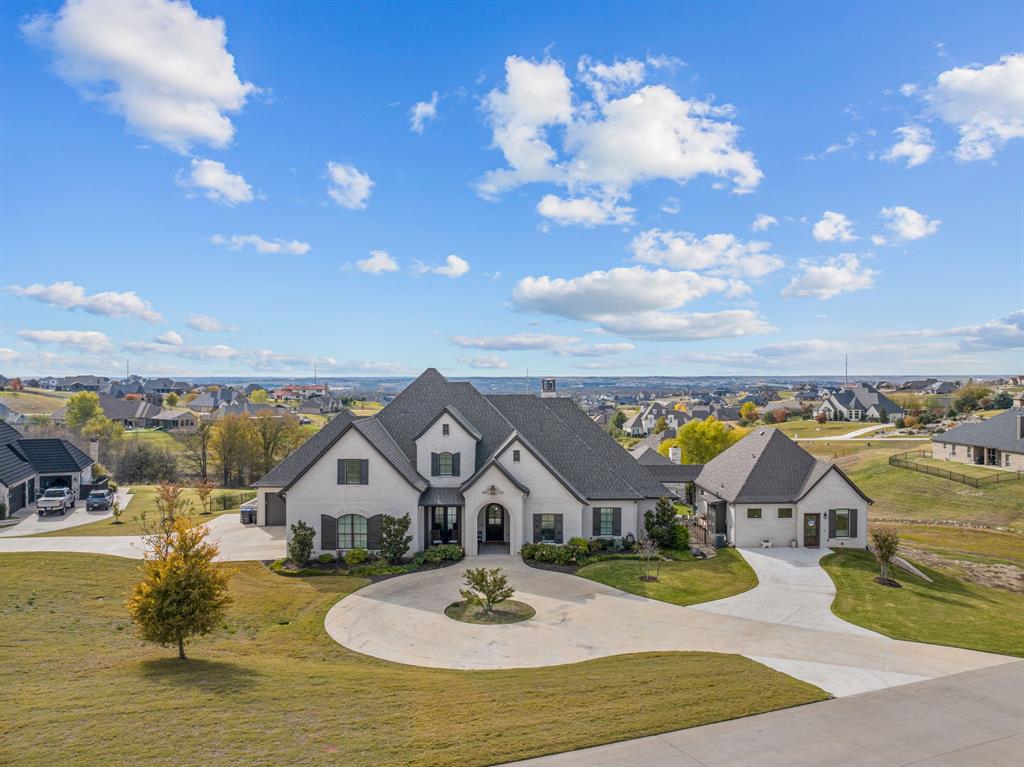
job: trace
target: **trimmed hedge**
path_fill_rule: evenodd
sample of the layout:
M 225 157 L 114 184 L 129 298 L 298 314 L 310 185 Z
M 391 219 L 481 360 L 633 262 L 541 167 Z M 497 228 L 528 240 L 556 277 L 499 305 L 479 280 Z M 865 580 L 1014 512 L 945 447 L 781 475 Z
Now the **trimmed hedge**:
M 270 564 L 268 569 L 277 574 L 288 577 L 304 577 L 334 575 L 343 575 L 368 578 L 377 578 L 411 573 L 423 569 L 430 569 L 447 563 L 461 560 L 464 555 L 463 548 L 455 543 L 433 547 L 418 553 L 411 559 L 400 564 L 392 565 L 372 556 L 364 550 L 360 549 L 349 551 L 345 557 L 335 557 L 326 553 L 316 559 L 320 566 L 308 566 L 300 568 L 289 567 L 288 559 L 280 559 Z

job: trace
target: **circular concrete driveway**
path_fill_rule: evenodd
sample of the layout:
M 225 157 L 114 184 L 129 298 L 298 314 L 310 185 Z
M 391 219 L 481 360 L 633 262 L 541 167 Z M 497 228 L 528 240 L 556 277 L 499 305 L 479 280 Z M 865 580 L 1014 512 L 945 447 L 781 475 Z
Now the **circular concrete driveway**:
M 399 663 L 451 669 L 493 669 L 535 667 L 578 662 L 611 655 L 652 651 L 704 651 L 740 654 L 818 686 L 838 697 L 1009 662 L 1012 658 L 960 649 L 897 641 L 835 619 L 811 618 L 811 612 L 831 603 L 812 587 L 800 620 L 787 622 L 782 610 L 759 612 L 758 600 L 776 601 L 799 591 L 785 580 L 788 554 L 779 551 L 770 562 L 776 573 L 749 593 L 750 610 L 735 606 L 724 610 L 713 610 L 745 595 L 695 607 L 681 607 L 633 595 L 575 576 L 530 568 L 517 557 L 483 556 L 471 560 L 475 567 L 504 567 L 517 591 L 515 598 L 533 605 L 537 616 L 523 623 L 494 626 L 464 624 L 447 618 L 442 611 L 458 597 L 466 563 L 378 582 L 347 596 L 328 611 L 324 626 L 331 637 L 351 650 Z M 794 559 L 793 578 L 817 578 L 799 570 L 806 564 Z M 757 570 L 765 571 L 764 562 L 744 551 Z

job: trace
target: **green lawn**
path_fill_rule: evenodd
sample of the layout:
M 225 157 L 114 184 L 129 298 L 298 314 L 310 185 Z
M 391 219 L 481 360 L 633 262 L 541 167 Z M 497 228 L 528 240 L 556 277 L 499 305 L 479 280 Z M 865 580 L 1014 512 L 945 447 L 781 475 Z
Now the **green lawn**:
M 1010 564 L 1024 568 L 1024 534 L 940 525 L 919 525 L 903 523 L 892 523 L 899 533 L 902 543 L 907 546 L 951 558 L 990 564 Z
M 126 439 L 132 439 L 147 442 L 155 446 L 166 449 L 173 453 L 178 454 L 183 452 L 181 444 L 169 433 L 161 429 L 137 429 L 133 430 L 127 430 L 123 433 Z
M 939 477 L 890 466 L 887 461 L 889 455 L 909 448 L 885 445 L 840 456 L 836 462 L 874 503 L 870 510 L 871 520 L 896 519 L 907 521 L 959 521 L 986 527 L 1005 527 L 1017 532 L 1024 532 L 1024 482 L 1008 482 L 976 488 Z
M 139 535 L 145 532 L 145 524 L 154 522 L 158 517 L 156 506 L 156 487 L 152 485 L 133 485 L 131 489 L 133 497 L 121 518 L 121 524 L 115 524 L 112 518 L 103 519 L 80 526 L 38 534 L 38 536 L 56 537 L 81 536 Z M 194 518 L 196 524 L 210 520 L 215 515 L 222 513 L 238 513 L 238 503 L 227 510 L 222 510 L 219 503 L 214 503 L 214 515 L 199 514 L 200 506 L 198 497 L 193 490 L 186 489 L 183 494 L 193 505 L 197 513 Z M 245 491 L 228 489 L 224 490 L 214 490 L 213 497 L 216 499 L 225 494 L 236 496 Z M 140 516 L 143 512 L 147 513 L 145 522 Z
M 191 661 L 177 661 L 172 652 L 136 640 L 124 608 L 125 595 L 138 576 L 138 564 L 118 558 L 76 554 L 0 554 L 0 681 L 7 716 L 0 718 L 0 762 L 9 767 L 38 767 L 113 764 L 243 766 L 258 764 L 434 767 L 490 764 L 667 731 L 824 699 L 823 691 L 739 656 L 698 653 L 654 653 L 620 656 L 571 665 L 525 670 L 459 672 L 393 664 L 348 651 L 328 638 L 322 624 L 330 606 L 365 582 L 350 578 L 279 578 L 257 563 L 236 563 L 230 588 L 234 600 L 223 626 L 189 648 Z
M 920 569 L 935 581 L 931 584 L 895 568 L 895 577 L 903 586 L 898 589 L 882 586 L 873 580 L 878 574 L 878 566 L 874 557 L 866 551 L 839 550 L 822 559 L 822 565 L 836 583 L 837 592 L 832 611 L 840 618 L 898 639 L 961 647 L 1024 657 L 1024 595 L 961 581 L 939 571 L 920 565 Z
M 787 436 L 805 438 L 830 437 L 843 435 L 859 429 L 874 425 L 870 422 L 827 421 L 823 424 L 819 424 L 814 419 L 808 420 L 791 420 L 773 427 L 784 432 Z M 870 435 L 880 434 L 883 430 L 878 430 Z
M 1007 471 L 980 465 L 962 463 L 932 458 L 931 456 L 909 455 L 906 460 L 957 474 L 962 474 L 968 477 L 977 478 L 985 478 L 998 475 L 1007 476 Z M 914 450 L 923 449 L 931 448 L 914 448 Z M 1020 485 L 1023 493 L 1024 485 Z
M 588 565 L 577 571 L 577 575 L 635 594 L 679 605 L 690 605 L 719 599 L 746 591 L 757 585 L 757 576 L 735 549 L 718 549 L 717 557 L 705 560 L 694 559 L 689 553 L 677 553 L 678 559 L 662 562 L 658 582 L 641 581 L 641 563 L 637 560 L 608 560 Z

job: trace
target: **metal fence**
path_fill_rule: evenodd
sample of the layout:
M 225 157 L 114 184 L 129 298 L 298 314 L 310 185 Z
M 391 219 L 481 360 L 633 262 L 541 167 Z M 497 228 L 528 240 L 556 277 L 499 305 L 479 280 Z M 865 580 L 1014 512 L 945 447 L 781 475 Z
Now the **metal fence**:
M 908 469 L 954 481 L 977 488 L 992 484 L 1009 481 L 1016 481 L 1024 477 L 1024 473 L 1017 471 L 1006 471 L 992 468 L 992 474 L 985 476 L 975 476 L 948 470 L 913 460 L 916 457 L 931 457 L 931 453 L 925 450 L 916 450 L 897 454 L 889 457 L 888 462 L 891 466 Z

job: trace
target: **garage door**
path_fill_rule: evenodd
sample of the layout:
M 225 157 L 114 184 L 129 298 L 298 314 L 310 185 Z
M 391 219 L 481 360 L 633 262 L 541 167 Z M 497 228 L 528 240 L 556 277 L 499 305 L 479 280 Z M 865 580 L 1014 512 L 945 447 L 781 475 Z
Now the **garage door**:
M 13 513 L 18 511 L 25 507 L 25 500 L 26 486 L 24 482 L 10 489 L 10 508 L 9 512 Z
M 266 526 L 282 526 L 286 524 L 286 502 L 279 494 L 271 493 L 265 494 L 266 518 L 265 522 Z

